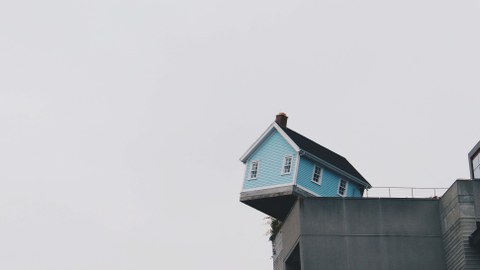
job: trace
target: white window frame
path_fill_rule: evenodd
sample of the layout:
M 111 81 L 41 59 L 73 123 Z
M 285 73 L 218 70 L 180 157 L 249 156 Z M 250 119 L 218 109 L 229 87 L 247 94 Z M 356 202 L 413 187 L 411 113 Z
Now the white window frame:
M 322 183 L 324 169 L 321 167 L 317 165 L 314 165 L 312 177 L 311 181 L 316 184 L 321 185 Z M 315 181 L 315 177 L 317 168 L 321 171 L 319 172 L 317 181 Z
M 252 160 L 250 163 L 250 167 L 248 173 L 248 180 L 253 180 L 257 179 L 259 170 L 259 161 L 257 160 Z M 253 177 L 252 178 L 253 166 L 255 163 L 256 165 L 255 176 Z
M 293 165 L 293 156 L 291 155 L 287 155 L 283 157 L 283 162 L 281 170 L 281 175 L 287 175 L 291 174 Z M 289 170 L 288 172 L 285 172 L 285 169 L 287 165 L 286 162 L 288 158 L 290 159 Z
M 478 176 L 476 172 L 477 172 L 477 169 L 480 170 L 480 152 L 476 154 L 472 160 L 472 164 L 473 178 L 476 179 L 480 178 L 480 177 L 476 177 Z
M 340 177 L 339 182 L 337 190 L 337 194 L 342 197 L 343 197 L 347 196 L 348 192 L 348 181 L 342 178 L 341 179 Z M 346 182 L 345 183 L 345 186 L 343 194 L 340 193 L 340 189 L 342 181 Z

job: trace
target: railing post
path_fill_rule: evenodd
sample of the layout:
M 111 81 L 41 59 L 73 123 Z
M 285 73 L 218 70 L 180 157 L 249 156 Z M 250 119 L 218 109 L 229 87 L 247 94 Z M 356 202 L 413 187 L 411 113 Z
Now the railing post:
M 434 187 L 434 197 L 436 197 L 436 189 Z
M 413 199 L 414 197 L 414 192 L 412 187 L 411 189 L 411 195 Z
M 389 192 L 389 198 L 391 198 L 391 188 L 390 187 L 388 188 Z

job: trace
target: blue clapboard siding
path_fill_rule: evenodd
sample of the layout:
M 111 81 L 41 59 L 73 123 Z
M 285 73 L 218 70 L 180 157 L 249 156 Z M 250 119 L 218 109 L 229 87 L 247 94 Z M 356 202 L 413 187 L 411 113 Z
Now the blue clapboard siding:
M 348 197 L 363 197 L 363 194 L 362 189 L 359 184 L 355 183 L 356 182 L 349 181 L 349 186 L 347 191 L 348 193 Z
M 246 164 L 246 172 L 243 186 L 243 190 L 253 189 L 257 189 L 266 187 L 292 183 L 296 163 L 297 155 L 294 150 L 275 129 L 273 132 L 253 154 L 248 160 Z M 286 155 L 292 155 L 292 165 L 291 174 L 281 175 L 283 163 L 283 160 Z M 252 180 L 248 180 L 248 176 L 250 168 L 251 161 L 259 161 L 259 166 L 257 179 Z
M 313 175 L 314 171 L 314 166 L 316 163 L 304 157 L 301 157 L 299 165 L 297 180 L 297 185 L 311 191 L 319 196 L 324 197 L 336 197 L 340 196 L 337 193 L 340 179 L 340 175 L 326 168 L 321 166 L 323 170 L 322 180 L 320 185 L 316 183 L 312 182 Z M 363 197 L 357 184 L 345 178 L 342 178 L 348 181 L 347 193 L 347 197 Z

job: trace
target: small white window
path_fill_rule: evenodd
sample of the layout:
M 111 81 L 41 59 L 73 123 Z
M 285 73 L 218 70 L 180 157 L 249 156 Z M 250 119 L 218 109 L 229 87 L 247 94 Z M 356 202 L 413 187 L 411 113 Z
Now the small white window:
M 249 178 L 250 179 L 255 179 L 257 178 L 259 163 L 258 161 L 252 161 L 250 165 Z
M 323 172 L 322 168 L 316 165 L 315 164 L 313 174 L 312 181 L 320 185 L 322 181 L 322 178 Z
M 338 190 L 338 195 L 339 195 L 343 197 L 345 197 L 347 193 L 347 181 L 343 179 L 340 179 Z
M 284 159 L 283 165 L 282 174 L 290 174 L 291 170 L 292 162 L 292 156 L 285 156 Z

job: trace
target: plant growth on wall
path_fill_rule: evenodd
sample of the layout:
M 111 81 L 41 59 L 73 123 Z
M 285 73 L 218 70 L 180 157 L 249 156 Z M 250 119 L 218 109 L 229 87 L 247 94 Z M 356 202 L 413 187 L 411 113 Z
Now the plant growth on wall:
M 269 235 L 269 241 L 274 241 L 283 223 L 281 221 L 270 216 L 269 216 L 265 218 L 267 221 L 268 226 L 269 224 L 269 228 L 266 234 Z

